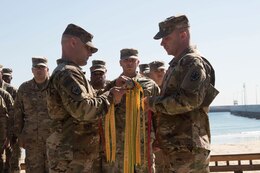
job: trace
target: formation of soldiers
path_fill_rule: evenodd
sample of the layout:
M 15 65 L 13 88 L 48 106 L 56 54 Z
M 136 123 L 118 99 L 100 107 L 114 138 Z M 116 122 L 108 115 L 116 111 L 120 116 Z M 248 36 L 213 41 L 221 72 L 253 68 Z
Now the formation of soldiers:
M 119 65 L 123 68 L 117 79 L 107 80 L 106 75 L 107 71 L 106 62 L 102 60 L 93 60 L 90 69 L 90 80 L 86 79 L 85 74 L 80 67 L 86 65 L 90 56 L 99 50 L 92 43 L 93 35 L 79 26 L 72 24 L 68 25 L 62 35 L 61 42 L 62 52 L 61 59 L 57 59 L 57 66 L 50 76 L 47 57 L 32 57 L 32 79 L 21 84 L 18 90 L 11 86 L 12 74 L 12 69 L 0 67 L 0 155 L 0 173 L 15 173 L 20 171 L 19 160 L 21 156 L 20 146 L 25 149 L 26 173 L 121 173 L 126 172 L 124 168 L 124 153 L 127 103 L 126 92 L 134 87 L 136 82 L 142 87 L 144 108 L 140 111 L 142 119 L 151 128 L 146 135 L 141 137 L 141 146 L 149 148 L 147 156 L 141 155 L 146 158 L 143 164 L 134 166 L 133 172 L 140 173 L 166 173 L 170 172 L 179 173 L 194 172 L 203 173 L 209 172 L 210 134 L 208 115 L 208 107 L 218 93 L 214 86 L 215 82 L 214 70 L 210 63 L 194 48 L 190 44 L 189 20 L 185 15 L 171 17 L 159 23 L 159 31 L 153 39 L 162 39 L 161 44 L 169 55 L 174 55 L 167 70 L 164 62 L 159 60 L 153 61 L 147 64 L 140 64 L 141 60 L 137 50 L 133 48 L 123 48 L 120 52 Z M 104 124 L 106 115 L 113 104 L 114 108 L 116 135 L 116 160 L 111 163 L 107 162 L 105 153 Z M 151 115 L 151 119 L 147 118 Z

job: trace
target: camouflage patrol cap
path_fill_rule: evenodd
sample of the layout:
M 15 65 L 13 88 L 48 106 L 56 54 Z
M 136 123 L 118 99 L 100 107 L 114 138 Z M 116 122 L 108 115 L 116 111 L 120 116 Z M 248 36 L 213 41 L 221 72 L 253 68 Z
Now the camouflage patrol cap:
M 63 35 L 71 35 L 77 37 L 85 44 L 91 48 L 91 52 L 94 53 L 95 53 L 99 50 L 93 45 L 92 41 L 93 37 L 93 35 L 82 28 L 74 24 L 69 24 L 63 33 Z
M 34 67 L 39 66 L 43 66 L 47 67 L 47 58 L 43 57 L 33 57 L 32 60 L 32 66 Z
M 0 71 L 2 71 L 3 66 L 0 64 Z
M 138 56 L 138 50 L 131 48 L 124 48 L 126 49 L 122 49 L 120 52 L 120 58 L 121 60 L 124 59 L 130 58 L 139 59 Z
M 3 76 L 12 76 L 12 72 L 13 72 L 11 68 L 3 68 L 2 71 Z
M 150 69 L 149 64 L 140 64 L 139 67 L 139 71 L 142 73 L 149 73 Z
M 92 66 L 90 68 L 91 73 L 94 72 L 98 71 L 102 71 L 102 72 L 106 73 L 107 70 L 105 66 L 106 65 L 105 61 L 99 60 L 93 60 L 92 62 Z
M 150 63 L 149 62 L 150 70 L 151 71 L 153 71 L 161 69 L 166 69 L 165 64 L 163 61 L 154 61 Z
M 159 23 L 159 31 L 154 37 L 155 40 L 160 39 L 168 35 L 174 31 L 176 29 L 186 28 L 189 27 L 189 21 L 186 15 L 180 15 L 176 16 L 172 16 Z

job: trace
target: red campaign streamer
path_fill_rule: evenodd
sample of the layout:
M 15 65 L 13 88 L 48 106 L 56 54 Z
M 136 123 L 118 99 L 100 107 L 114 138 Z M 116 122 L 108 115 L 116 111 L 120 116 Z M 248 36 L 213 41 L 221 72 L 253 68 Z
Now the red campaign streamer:
M 106 149 L 105 146 L 105 139 L 103 127 L 102 122 L 102 117 L 100 116 L 98 120 L 99 133 L 100 137 L 100 142 L 105 152 Z
M 148 172 L 151 173 L 152 173 L 151 168 L 151 149 L 150 147 L 151 143 L 150 145 L 151 141 L 151 131 L 152 117 L 151 119 L 152 115 L 152 111 L 148 110 L 148 132 L 147 136 L 148 134 L 148 140 L 147 138 L 148 142 L 147 140 L 148 145 L 147 149 L 148 165 Z

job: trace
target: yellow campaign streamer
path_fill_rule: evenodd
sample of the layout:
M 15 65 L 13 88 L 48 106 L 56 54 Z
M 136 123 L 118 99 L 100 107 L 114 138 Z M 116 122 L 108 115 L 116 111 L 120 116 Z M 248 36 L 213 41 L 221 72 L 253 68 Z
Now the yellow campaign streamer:
M 110 137 L 109 122 L 110 117 L 109 113 L 110 115 L 110 110 L 109 110 L 107 115 L 105 117 L 105 149 L 107 162 L 108 162 L 112 161 L 109 159 L 111 158 L 110 155 L 111 152 L 110 147 Z M 111 109 L 110 107 L 109 109 Z
M 134 89 L 128 89 L 126 93 L 126 107 L 125 128 L 124 151 L 124 173 L 134 173 L 134 165 L 142 165 L 141 156 L 141 129 L 143 129 L 142 137 L 144 138 L 144 164 L 145 162 L 146 150 L 145 146 L 146 142 L 145 125 L 145 116 L 141 116 L 141 108 L 143 111 L 143 104 L 142 100 L 143 94 L 143 90 L 141 86 L 138 82 L 134 82 L 135 84 Z M 107 114 L 105 118 L 105 150 L 107 162 L 114 162 L 116 157 L 116 131 L 114 109 L 114 104 L 112 103 Z
M 116 154 L 116 135 L 115 118 L 114 104 L 113 102 L 110 106 L 109 110 L 105 117 L 105 149 L 107 162 L 115 162 Z M 110 139 L 111 137 L 111 141 Z
M 136 111 L 136 145 L 135 143 L 136 147 L 136 163 L 137 165 L 141 165 L 141 141 L 140 143 L 141 139 L 141 136 L 140 131 L 141 133 L 140 114 L 140 102 L 142 99 L 140 97 L 140 93 L 139 88 L 136 88 L 134 89 L 138 91 L 135 91 L 136 95 L 135 94 L 136 106 L 137 106 L 136 109 L 137 113 Z
M 124 173 L 134 173 L 134 166 L 137 165 L 141 165 L 141 117 L 140 115 L 142 104 L 141 104 L 143 92 L 142 88 L 139 83 L 135 82 L 135 87 L 132 89 L 127 91 L 126 96 L 126 104 L 125 133 L 124 154 Z
M 125 121 L 126 119 L 125 126 L 125 133 L 124 150 L 124 173 L 127 173 L 129 170 L 129 154 L 130 156 L 129 149 L 129 130 L 130 126 L 129 128 L 130 115 L 132 110 L 131 99 L 130 101 L 131 91 L 129 90 L 127 90 L 126 97 L 126 105 L 128 106 L 126 110 L 126 114 Z
M 111 130 L 112 146 L 112 158 L 111 158 L 113 162 L 115 161 L 116 157 L 116 131 L 115 118 L 114 103 L 113 106 L 111 108 L 110 122 L 111 128 L 110 126 Z

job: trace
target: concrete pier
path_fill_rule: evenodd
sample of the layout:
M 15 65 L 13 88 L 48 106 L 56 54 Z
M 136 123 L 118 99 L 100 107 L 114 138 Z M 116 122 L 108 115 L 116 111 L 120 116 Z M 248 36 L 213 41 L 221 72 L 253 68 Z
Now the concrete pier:
M 210 108 L 210 112 L 229 112 L 234 115 L 241 116 L 245 117 L 252 118 L 260 119 L 260 105 L 229 105 L 227 106 L 211 106 Z

